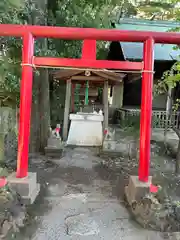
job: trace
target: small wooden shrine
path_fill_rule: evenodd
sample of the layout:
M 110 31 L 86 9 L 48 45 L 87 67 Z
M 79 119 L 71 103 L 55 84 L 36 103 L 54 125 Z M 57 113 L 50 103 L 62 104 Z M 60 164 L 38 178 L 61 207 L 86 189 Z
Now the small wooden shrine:
M 116 85 L 120 84 L 123 80 L 125 76 L 125 74 L 113 72 L 113 71 L 104 70 L 104 71 L 88 69 L 87 70 L 71 69 L 65 69 L 54 72 L 54 78 L 62 81 L 66 81 L 66 90 L 65 107 L 64 111 L 63 134 L 63 140 L 66 141 L 68 136 L 69 114 L 71 112 L 75 112 L 75 94 L 78 86 L 78 96 L 80 104 L 86 113 L 87 107 L 91 107 L 91 112 L 93 112 L 93 106 L 97 104 L 102 104 L 102 108 L 104 115 L 104 121 L 103 128 L 106 129 L 108 128 L 108 96 L 109 88 Z M 100 95 L 102 97 L 100 100 Z

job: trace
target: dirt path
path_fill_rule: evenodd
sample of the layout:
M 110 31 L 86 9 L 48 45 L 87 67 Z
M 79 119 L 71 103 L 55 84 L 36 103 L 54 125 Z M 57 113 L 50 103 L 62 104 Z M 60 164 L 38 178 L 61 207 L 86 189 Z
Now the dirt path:
M 132 219 L 124 205 L 122 195 L 117 192 L 122 191 L 121 180 L 119 183 L 119 189 L 117 189 L 117 180 L 112 181 L 112 175 L 108 174 L 108 170 L 101 165 L 101 159 L 95 156 L 91 150 L 77 148 L 73 150 L 67 150 L 64 157 L 47 164 L 40 159 L 33 159 L 32 164 L 33 168 L 38 172 L 40 181 L 42 185 L 41 193 L 34 206 L 29 209 L 32 218 L 28 226 L 27 225 L 15 239 L 22 240 L 79 240 L 97 240 L 101 239 L 108 240 L 112 239 L 116 240 L 158 240 L 163 239 L 159 233 L 144 230 L 137 225 Z

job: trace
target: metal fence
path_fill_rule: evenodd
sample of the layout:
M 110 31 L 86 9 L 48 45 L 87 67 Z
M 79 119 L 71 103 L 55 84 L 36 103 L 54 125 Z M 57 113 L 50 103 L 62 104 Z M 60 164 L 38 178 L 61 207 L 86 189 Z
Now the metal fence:
M 176 113 L 174 113 L 171 115 L 171 119 L 167 116 L 166 111 L 153 110 L 152 117 L 152 127 L 155 128 L 165 128 L 165 127 L 167 123 L 168 128 L 171 128 L 172 125 L 178 128 L 179 127 L 180 117 L 180 112 Z M 128 122 L 132 122 L 133 118 L 136 118 L 136 120 L 140 119 L 140 114 L 141 110 L 139 109 L 118 109 L 116 112 L 116 118 L 119 122 L 123 121 Z

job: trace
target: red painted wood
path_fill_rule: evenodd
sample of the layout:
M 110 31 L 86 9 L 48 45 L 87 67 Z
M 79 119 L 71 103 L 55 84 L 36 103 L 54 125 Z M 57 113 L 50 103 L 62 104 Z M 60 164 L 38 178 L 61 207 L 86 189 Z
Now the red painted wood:
M 153 87 L 154 55 L 154 40 L 151 38 L 145 42 L 144 47 L 144 69 L 145 71 L 142 76 L 142 85 L 141 104 L 141 108 L 140 129 L 140 150 L 139 171 L 139 180 L 145 182 L 147 182 L 149 177 L 150 159 L 150 154 L 151 148 L 150 150 L 151 129 L 152 107 L 152 99 Z
M 86 59 L 92 60 L 96 60 L 96 40 L 84 40 L 82 50 L 82 59 L 88 60 Z
M 31 65 L 32 63 L 32 59 L 34 52 L 34 41 L 33 36 L 29 33 L 28 33 L 24 35 L 23 40 L 22 61 L 22 76 L 20 94 L 20 111 L 19 128 L 18 147 L 17 168 L 17 172 L 16 174 L 17 178 L 22 178 L 27 176 L 28 172 L 28 158 L 29 144 L 30 128 L 31 110 L 32 94 L 32 90 L 33 70 Z
M 34 65 L 35 63 L 36 67 L 41 66 L 61 67 L 65 67 L 84 68 L 105 69 L 116 69 L 125 70 L 138 71 L 142 70 L 143 66 L 143 63 L 139 62 L 119 61 L 98 60 L 84 59 L 76 59 L 60 58 L 40 57 L 34 57 Z
M 39 37 L 56 38 L 70 40 L 80 40 L 89 39 L 93 40 L 112 41 L 138 42 L 143 42 L 152 37 L 156 43 L 173 44 L 180 44 L 180 33 L 165 32 L 135 31 L 122 30 L 108 29 L 103 29 L 83 28 L 61 27 L 42 26 L 22 25 L 4 24 L 0 24 L 0 36 L 9 36 L 22 37 L 26 32 L 31 32 L 34 37 Z

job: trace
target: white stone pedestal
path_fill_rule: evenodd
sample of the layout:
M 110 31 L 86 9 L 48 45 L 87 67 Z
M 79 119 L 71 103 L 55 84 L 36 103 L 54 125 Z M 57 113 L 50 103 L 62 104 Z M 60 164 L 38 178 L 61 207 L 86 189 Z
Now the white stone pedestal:
M 67 145 L 86 146 L 102 146 L 103 138 L 103 130 L 102 125 L 103 119 L 104 119 L 102 115 L 90 113 L 79 113 L 75 114 L 70 114 L 70 118 L 71 122 L 70 128 L 68 136 Z

